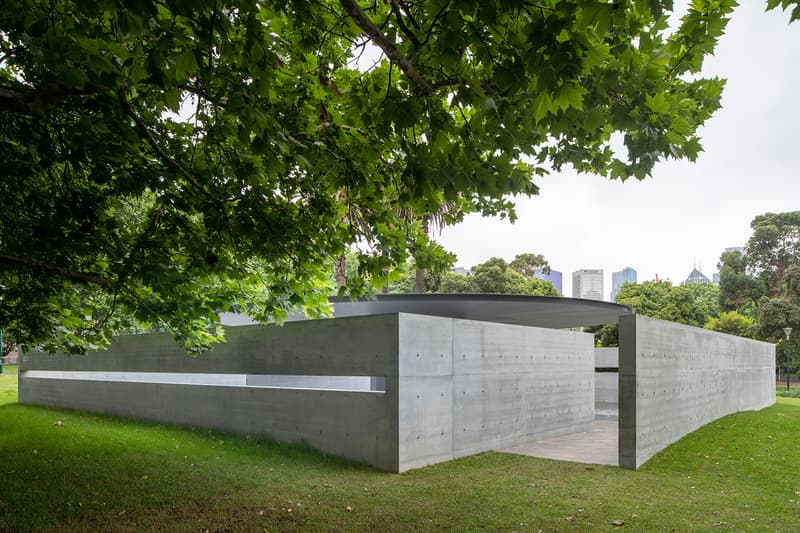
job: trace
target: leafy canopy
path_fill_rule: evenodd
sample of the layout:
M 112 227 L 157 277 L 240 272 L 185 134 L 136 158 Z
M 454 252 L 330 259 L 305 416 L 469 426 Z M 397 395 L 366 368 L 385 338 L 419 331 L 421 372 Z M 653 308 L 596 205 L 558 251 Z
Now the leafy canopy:
M 713 49 L 735 4 L 734 0 L 694 0 L 676 30 L 669 27 L 670 0 L 631 0 L 607 3 L 590 0 L 493 1 L 219 0 L 6 0 L 0 10 L 0 249 L 0 325 L 20 343 L 73 352 L 104 343 L 110 333 L 149 324 L 170 330 L 190 349 L 202 350 L 221 337 L 217 312 L 238 308 L 263 321 L 279 320 L 298 305 L 311 314 L 324 312 L 331 285 L 330 266 L 351 244 L 363 247 L 362 275 L 381 287 L 413 252 L 422 263 L 443 252 L 431 245 L 419 219 L 450 204 L 446 222 L 455 222 L 472 210 L 514 218 L 509 195 L 537 193 L 533 177 L 565 165 L 611 178 L 643 178 L 664 158 L 696 159 L 701 147 L 696 132 L 719 106 L 723 81 L 699 76 L 703 60 Z M 367 44 L 383 53 L 375 62 L 366 61 Z M 611 149 L 615 137 L 623 139 L 625 155 Z M 367 289 L 355 282 L 348 289 L 356 295 Z
M 648 316 L 699 327 L 703 326 L 710 318 L 715 317 L 720 313 L 716 302 L 718 298 L 718 287 L 710 283 L 696 283 L 674 286 L 668 281 L 646 281 L 641 283 L 627 283 L 623 285 L 616 297 L 617 303 L 631 307 L 635 312 Z
M 502 258 L 494 257 L 472 268 L 469 274 L 464 275 L 441 269 L 430 272 L 425 281 L 425 292 L 430 293 L 461 294 L 506 294 L 560 296 L 554 285 L 549 281 L 523 275 L 513 265 L 528 264 L 529 258 L 534 257 L 544 265 L 549 265 L 541 254 L 519 254 L 509 264 Z M 410 264 L 397 281 L 390 285 L 390 293 L 415 293 L 414 269 L 416 265 Z
M 560 296 L 551 282 L 535 278 L 525 276 L 516 270 L 501 258 L 494 257 L 481 264 L 474 266 L 469 277 L 472 282 L 470 292 L 489 294 L 511 294 L 534 295 Z
M 704 326 L 706 329 L 750 338 L 753 334 L 754 322 L 752 318 L 734 311 L 722 312 L 718 317 L 712 317 Z

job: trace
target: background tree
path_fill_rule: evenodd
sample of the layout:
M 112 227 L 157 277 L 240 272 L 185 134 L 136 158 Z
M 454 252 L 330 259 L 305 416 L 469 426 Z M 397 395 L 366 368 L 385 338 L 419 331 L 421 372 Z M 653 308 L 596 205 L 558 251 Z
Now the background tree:
M 743 256 L 736 254 L 723 254 L 721 258 L 720 283 L 720 302 L 723 309 L 734 309 L 755 319 L 754 331 L 757 338 L 774 342 L 782 338 L 784 327 L 800 328 L 800 211 L 784 213 L 767 213 L 755 217 L 751 223 L 752 233 Z
M 474 294 L 479 292 L 475 284 L 474 279 L 471 275 L 463 275 L 451 272 L 446 272 L 442 274 L 439 288 L 439 292 L 447 294 Z
M 471 288 L 477 293 L 492 294 L 512 294 L 560 296 L 551 282 L 533 278 L 527 278 L 511 267 L 506 261 L 501 258 L 494 257 L 481 264 L 475 266 L 471 269 L 471 273 L 468 277 L 472 280 Z
M 694 304 L 698 311 L 697 320 L 704 324 L 710 319 L 719 316 L 721 311 L 719 303 L 720 295 L 720 290 L 719 285 L 712 283 L 691 283 L 682 285 L 692 293 L 694 300 Z
M 0 243 L 0 322 L 21 343 L 74 352 L 106 342 L 117 316 L 161 325 L 191 349 L 203 349 L 221 338 L 218 311 L 244 309 L 260 322 L 278 320 L 300 305 L 311 314 L 325 312 L 331 279 L 329 267 L 350 246 L 361 245 L 360 278 L 344 290 L 363 295 L 367 283 L 382 288 L 412 253 L 421 269 L 436 252 L 418 220 L 405 219 L 400 212 L 438 213 L 444 201 L 466 206 L 448 215 L 455 222 L 468 210 L 514 218 L 510 195 L 537 193 L 533 177 L 566 166 L 612 178 L 643 178 L 663 158 L 695 159 L 701 148 L 696 131 L 719 106 L 723 80 L 699 77 L 703 59 L 712 52 L 734 6 L 734 0 L 695 0 L 679 24 L 668 25 L 669 1 L 603 3 L 592 0 L 556 1 L 539 5 L 500 1 L 336 2 L 154 1 L 6 0 L 0 15 Z M 355 66 L 368 43 L 383 55 L 367 70 Z M 615 152 L 611 139 L 623 137 L 623 153 Z
M 419 280 L 418 272 L 423 269 L 419 269 L 415 261 L 411 260 L 407 264 L 405 268 L 396 280 L 392 281 L 389 285 L 388 292 L 393 294 L 432 293 L 442 292 L 440 287 L 445 276 L 452 273 L 448 271 L 452 263 L 441 264 L 432 268 L 427 269 L 422 279 L 423 284 L 421 292 L 418 284 Z
M 524 276 L 530 278 L 540 272 L 547 274 L 549 274 L 551 269 L 549 264 L 542 254 L 525 253 L 519 254 L 510 262 L 509 266 Z
M 753 319 L 747 316 L 734 311 L 724 312 L 717 317 L 712 317 L 704 324 L 705 329 L 746 337 L 752 337 L 754 334 L 754 327 L 755 323 Z
M 716 289 L 710 284 L 691 284 L 676 286 L 667 281 L 646 281 L 641 283 L 626 283 L 620 290 L 616 298 L 617 303 L 631 307 L 637 313 L 648 316 L 694 326 L 701 327 L 712 317 L 716 316 L 718 307 L 711 301 L 711 296 L 716 294 Z M 692 287 L 696 285 L 701 287 Z
M 725 311 L 737 311 L 751 317 L 755 315 L 755 302 L 766 292 L 763 280 L 755 279 L 747 273 L 747 264 L 744 256 L 738 251 L 722 253 L 718 266 L 720 273 L 720 283 L 719 304 L 721 309 Z
M 763 282 L 767 289 L 767 295 L 771 298 L 788 298 L 790 287 L 786 285 L 786 275 L 790 267 L 800 265 L 800 211 L 785 213 L 769 213 L 755 217 L 751 224 L 753 232 L 747 244 L 746 251 L 747 265 L 754 276 Z
M 711 283 L 696 283 L 674 286 L 668 281 L 647 281 L 640 283 L 624 283 L 616 297 L 616 303 L 628 306 L 638 314 L 693 326 L 702 327 L 719 314 L 719 288 Z M 595 343 L 599 346 L 618 346 L 618 324 L 614 323 L 586 329 L 595 335 Z
M 594 334 L 595 346 L 602 347 L 615 347 L 619 346 L 619 330 L 618 323 L 607 324 L 594 326 L 584 327 L 582 331 Z

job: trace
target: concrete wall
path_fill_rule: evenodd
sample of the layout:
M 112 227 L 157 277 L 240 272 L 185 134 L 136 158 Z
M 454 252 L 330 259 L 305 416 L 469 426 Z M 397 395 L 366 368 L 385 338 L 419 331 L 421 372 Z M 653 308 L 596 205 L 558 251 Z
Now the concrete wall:
M 619 364 L 619 349 L 616 347 L 597 347 L 595 350 L 595 368 L 618 368 Z
M 594 419 L 594 356 L 592 335 L 568 331 L 475 321 L 402 314 L 399 351 L 400 386 L 399 407 L 400 463 L 405 468 L 412 468 L 490 450 L 512 446 L 531 436 L 543 436 L 587 430 Z
M 247 433 L 264 433 L 285 441 L 303 440 L 318 449 L 368 463 L 385 470 L 401 471 L 483 451 L 514 445 L 522 438 L 588 429 L 594 416 L 594 355 L 591 334 L 400 313 L 396 314 L 287 323 L 282 327 L 249 326 L 228 328 L 228 342 L 200 357 L 185 356 L 167 335 L 143 335 L 118 338 L 109 351 L 70 357 L 31 353 L 24 357 L 20 371 L 20 401 Z M 58 379 L 35 377 L 37 371 L 73 371 L 150 373 L 154 372 L 231 374 L 231 382 L 250 384 L 273 382 L 258 375 L 342 376 L 380 378 L 384 391 L 362 392 L 190 384 L 121 382 L 112 380 Z
M 249 326 L 228 328 L 226 343 L 199 357 L 188 356 L 177 347 L 168 334 L 126 336 L 116 339 L 109 350 L 70 357 L 33 353 L 23 356 L 20 369 L 19 390 L 20 402 L 90 411 L 235 432 L 266 434 L 283 441 L 303 441 L 321 450 L 368 463 L 385 470 L 398 470 L 397 377 L 397 316 L 375 316 L 290 323 L 283 326 Z M 260 375 L 385 376 L 385 393 L 201 385 L 50 379 L 32 378 L 25 375 L 28 370 L 73 371 L 209 373 Z
M 637 468 L 656 453 L 690 432 L 718 418 L 737 411 L 760 409 L 775 403 L 774 387 L 775 355 L 774 345 L 637 315 L 620 316 L 620 333 L 619 458 L 621 467 Z
M 619 361 L 618 348 L 614 347 L 595 348 L 595 414 L 596 418 L 615 419 L 618 414 L 619 380 L 619 374 L 617 370 L 619 366 Z
M 19 360 L 19 354 L 17 349 L 13 349 L 7 356 L 2 357 L 2 364 L 7 364 L 11 365 L 14 364 L 18 364 Z

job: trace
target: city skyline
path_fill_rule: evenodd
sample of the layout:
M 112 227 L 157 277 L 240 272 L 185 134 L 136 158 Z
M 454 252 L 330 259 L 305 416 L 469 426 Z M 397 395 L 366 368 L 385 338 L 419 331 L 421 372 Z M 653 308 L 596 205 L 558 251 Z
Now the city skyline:
M 562 295 L 577 298 L 574 283 L 575 275 L 584 271 L 598 272 L 602 279 L 599 289 L 603 292 L 602 301 L 614 302 L 615 275 L 623 274 L 623 282 L 641 283 L 647 281 L 656 281 L 657 278 L 639 279 L 637 270 L 629 265 L 622 268 L 618 271 L 611 271 L 604 268 L 588 269 L 582 268 L 572 272 L 565 278 L 573 281 L 569 291 L 564 290 L 563 279 L 563 272 L 551 264 L 551 273 L 548 275 L 538 271 L 533 277 L 551 282 Z M 695 271 L 699 271 L 708 278 L 708 282 L 718 284 L 716 277 L 718 273 L 716 269 L 708 275 L 706 271 L 701 270 L 699 265 L 694 265 L 682 279 L 676 280 L 665 278 L 659 276 L 657 281 L 667 281 L 675 285 L 680 285 L 687 282 L 687 278 L 692 276 Z M 450 271 L 459 274 L 468 275 L 473 267 L 486 261 L 482 261 L 475 265 L 452 267 Z M 743 251 L 743 247 L 728 247 L 722 251 Z M 510 258 L 501 258 L 509 262 Z M 608 293 L 604 288 L 609 286 Z

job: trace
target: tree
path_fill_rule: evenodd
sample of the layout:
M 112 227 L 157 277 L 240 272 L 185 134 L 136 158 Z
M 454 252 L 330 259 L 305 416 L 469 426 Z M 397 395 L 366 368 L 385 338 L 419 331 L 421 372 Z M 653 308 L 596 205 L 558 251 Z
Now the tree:
M 719 314 L 719 290 L 716 285 L 709 283 L 696 283 L 674 286 L 668 281 L 646 281 L 641 283 L 624 283 L 617 294 L 616 302 L 631 308 L 638 314 L 693 326 L 702 327 Z M 600 346 L 618 346 L 618 323 L 588 328 L 587 331 L 595 334 L 595 343 Z
M 463 275 L 451 272 L 447 272 L 442 275 L 439 290 L 439 292 L 447 294 L 473 294 L 478 292 L 473 279 L 472 275 Z
M 701 148 L 696 132 L 719 106 L 723 80 L 698 76 L 704 58 L 712 52 L 734 6 L 734 0 L 696 0 L 679 25 L 668 26 L 668 1 L 597 2 L 593 0 L 549 1 L 539 4 L 499 1 L 454 3 L 450 0 L 363 2 L 352 0 L 307 2 L 155 1 L 6 0 L 0 18 L 0 197 L 3 203 L 0 225 L 0 324 L 21 343 L 74 352 L 105 343 L 119 320 L 158 324 L 197 351 L 222 338 L 218 312 L 241 308 L 260 321 L 277 321 L 299 306 L 312 315 L 325 312 L 331 285 L 329 266 L 352 245 L 363 245 L 360 280 L 344 289 L 355 295 L 366 292 L 364 279 L 381 288 L 411 255 L 444 253 L 431 244 L 417 217 L 405 218 L 400 212 L 437 213 L 445 201 L 463 206 L 446 216 L 455 223 L 468 211 L 515 217 L 509 195 L 537 193 L 532 177 L 566 166 L 616 179 L 643 178 L 663 158 L 695 159 Z M 369 43 L 383 54 L 368 69 L 355 67 Z M 626 154 L 615 153 L 611 139 L 621 135 Z
M 784 282 L 787 272 L 792 266 L 800 265 L 800 211 L 782 213 L 769 213 L 755 217 L 751 223 L 753 233 L 748 241 L 746 249 L 748 266 L 755 277 L 763 281 L 768 290 L 768 295 L 772 297 L 785 298 L 789 296 L 788 288 Z
M 720 307 L 719 303 L 720 295 L 720 289 L 718 285 L 713 283 L 692 283 L 683 285 L 692 293 L 695 305 L 698 311 L 698 320 L 702 320 L 703 325 L 710 319 L 720 316 Z M 705 319 L 700 318 L 705 316 Z
M 617 303 L 628 306 L 638 313 L 643 315 L 699 327 L 703 327 L 710 317 L 710 311 L 708 302 L 697 298 L 694 294 L 700 294 L 709 289 L 692 289 L 690 285 L 673 286 L 669 281 L 646 281 L 642 283 L 626 283 L 620 290 L 616 298 Z
M 770 10 L 775 9 L 779 7 L 784 11 L 789 11 L 789 9 L 793 9 L 792 10 L 790 21 L 793 22 L 800 19 L 800 0 L 767 0 L 767 9 Z
M 510 294 L 559 296 L 559 294 L 551 282 L 533 278 L 527 278 L 512 268 L 503 259 L 494 257 L 481 264 L 475 266 L 471 270 L 472 287 L 476 293 L 493 294 Z
M 719 307 L 724 311 L 737 311 L 751 317 L 755 315 L 755 303 L 766 291 L 762 280 L 755 279 L 747 273 L 747 264 L 743 255 L 737 251 L 722 253 L 718 266 L 720 273 Z
M 795 301 L 777 298 L 769 298 L 764 296 L 757 302 L 756 317 L 756 324 L 755 328 L 758 338 L 769 340 L 773 342 L 784 337 L 784 333 L 783 329 L 788 326 L 796 330 L 800 325 L 800 305 Z
M 530 278 L 539 272 L 543 272 L 549 274 L 551 269 L 549 264 L 542 254 L 525 253 L 519 254 L 510 262 L 509 266 L 524 276 Z
M 414 260 L 410 260 L 398 278 L 390 283 L 388 289 L 388 293 L 399 294 L 422 293 L 435 293 L 440 292 L 441 285 L 445 276 L 451 274 L 448 269 L 452 266 L 452 261 L 446 264 L 434 265 L 434 268 L 430 268 L 425 271 L 422 282 L 422 287 L 418 286 L 420 269 Z M 452 256 L 454 261 L 456 256 Z
M 594 334 L 595 345 L 599 347 L 615 347 L 619 346 L 619 328 L 618 323 L 607 324 L 594 326 L 584 327 L 585 332 Z
M 784 327 L 800 328 L 800 211 L 782 213 L 767 213 L 755 217 L 751 223 L 753 232 L 747 244 L 744 256 L 736 254 L 723 254 L 721 259 L 720 282 L 720 302 L 723 309 L 735 309 L 755 319 L 754 333 L 758 338 L 774 342 L 782 337 Z
M 735 311 L 724 312 L 718 317 L 712 317 L 704 326 L 705 329 L 746 337 L 752 337 L 754 332 L 753 329 L 755 324 L 753 319 L 747 316 L 741 314 Z

